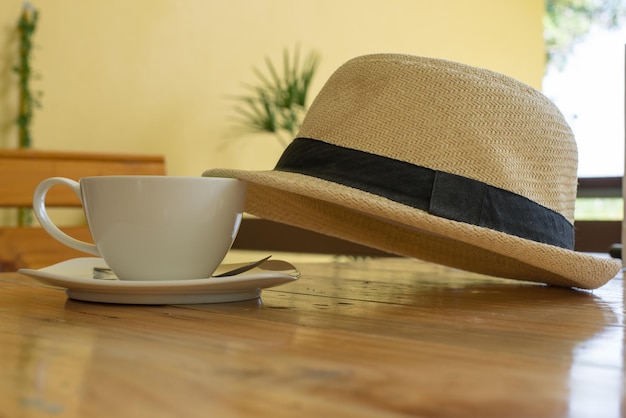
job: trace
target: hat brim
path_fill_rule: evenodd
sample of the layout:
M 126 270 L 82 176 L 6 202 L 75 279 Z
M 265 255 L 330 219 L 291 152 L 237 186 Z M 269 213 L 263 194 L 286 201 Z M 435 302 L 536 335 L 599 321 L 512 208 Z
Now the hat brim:
M 621 261 L 599 257 L 529 240 L 482 227 L 442 218 L 367 192 L 313 177 L 295 173 L 278 171 L 256 171 L 213 169 L 205 172 L 202 176 L 239 178 L 248 182 L 248 195 L 245 212 L 267 219 L 300 227 L 375 248 L 398 255 L 411 257 L 452 267 L 493 276 L 551 284 L 558 286 L 592 289 L 602 286 L 617 274 L 621 267 Z

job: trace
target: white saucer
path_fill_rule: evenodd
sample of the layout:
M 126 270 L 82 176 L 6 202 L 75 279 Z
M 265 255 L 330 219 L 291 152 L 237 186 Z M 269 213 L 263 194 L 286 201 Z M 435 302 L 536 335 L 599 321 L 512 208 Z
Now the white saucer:
M 155 281 L 140 281 L 93 279 L 93 267 L 107 267 L 103 259 L 94 257 L 72 259 L 41 269 L 20 269 L 19 273 L 26 275 L 46 284 L 66 288 L 66 293 L 69 298 L 83 301 L 126 304 L 190 304 L 231 302 L 255 299 L 259 297 L 262 289 L 297 280 L 300 274 L 293 265 L 284 261 L 270 260 L 244 274 L 227 277 L 187 280 Z M 229 265 L 221 265 L 218 270 L 229 269 Z

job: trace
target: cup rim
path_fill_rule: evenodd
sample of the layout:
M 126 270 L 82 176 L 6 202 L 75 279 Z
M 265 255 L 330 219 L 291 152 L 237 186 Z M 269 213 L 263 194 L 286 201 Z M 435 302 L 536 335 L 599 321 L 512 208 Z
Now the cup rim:
M 158 179 L 181 180 L 190 181 L 188 180 L 197 181 L 209 181 L 232 182 L 246 182 L 244 180 L 228 177 L 215 177 L 193 176 L 169 175 L 163 175 L 158 174 L 154 175 L 112 175 L 90 176 L 81 177 L 78 181 L 100 179 L 98 180 L 109 179 Z

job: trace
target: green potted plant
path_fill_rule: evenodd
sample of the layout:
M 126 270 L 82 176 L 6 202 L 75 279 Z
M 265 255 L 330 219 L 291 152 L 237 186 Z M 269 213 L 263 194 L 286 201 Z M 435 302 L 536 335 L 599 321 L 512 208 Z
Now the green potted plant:
M 234 108 L 236 114 L 236 122 L 246 132 L 252 132 L 273 133 L 282 146 L 286 146 L 298 130 L 306 112 L 310 86 L 319 64 L 319 55 L 314 51 L 310 52 L 301 60 L 299 47 L 297 45 L 291 55 L 287 48 L 283 53 L 283 65 L 282 72 L 278 71 L 276 67 L 267 56 L 265 60 L 268 76 L 256 67 L 252 67 L 257 79 L 257 84 L 244 84 L 249 94 L 234 97 L 237 103 Z

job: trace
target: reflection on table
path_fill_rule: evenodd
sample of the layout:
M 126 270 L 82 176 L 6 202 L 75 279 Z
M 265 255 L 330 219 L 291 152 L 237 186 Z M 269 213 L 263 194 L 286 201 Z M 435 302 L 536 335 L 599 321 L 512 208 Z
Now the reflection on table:
M 88 417 L 109 416 L 220 416 L 313 416 L 374 417 L 397 416 L 476 417 L 618 417 L 624 410 L 623 285 L 621 275 L 593 293 L 486 277 L 408 259 L 386 258 L 298 265 L 303 276 L 296 282 L 263 291 L 262 299 L 236 303 L 168 306 L 142 306 L 86 303 L 67 299 L 64 292 L 15 273 L 0 273 L 0 417 L 39 416 Z

